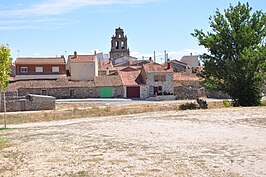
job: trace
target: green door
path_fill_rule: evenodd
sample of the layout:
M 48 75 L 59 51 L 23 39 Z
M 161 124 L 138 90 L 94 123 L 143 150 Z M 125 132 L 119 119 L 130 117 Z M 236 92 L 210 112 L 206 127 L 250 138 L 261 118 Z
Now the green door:
M 112 88 L 110 87 L 104 87 L 100 88 L 100 97 L 103 98 L 111 98 L 112 96 Z

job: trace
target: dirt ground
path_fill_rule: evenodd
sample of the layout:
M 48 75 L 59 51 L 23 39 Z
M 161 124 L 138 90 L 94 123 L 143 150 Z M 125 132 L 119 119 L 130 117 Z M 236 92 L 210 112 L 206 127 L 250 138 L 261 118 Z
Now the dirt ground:
M 31 123 L 14 125 L 8 130 L 0 131 L 0 137 L 8 139 L 8 146 L 0 150 L 0 175 L 5 177 L 12 176 L 68 176 L 73 177 L 96 176 L 166 176 L 219 177 L 261 177 L 266 176 L 266 107 L 256 107 L 254 108 L 230 108 L 203 110 L 187 111 L 154 112 L 123 116 L 93 118 L 57 121 L 42 123 Z

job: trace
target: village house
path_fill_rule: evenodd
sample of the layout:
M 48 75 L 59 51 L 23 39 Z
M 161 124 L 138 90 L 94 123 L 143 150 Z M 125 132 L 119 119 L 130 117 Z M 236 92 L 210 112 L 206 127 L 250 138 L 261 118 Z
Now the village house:
M 123 83 L 124 89 L 124 97 L 129 98 L 137 98 L 146 99 L 150 97 L 154 97 L 162 95 L 173 95 L 174 92 L 173 77 L 174 72 L 169 68 L 164 68 L 164 66 L 160 64 L 156 63 L 149 63 L 144 65 L 139 68 L 134 67 L 130 66 L 118 72 L 121 77 Z
M 144 98 L 142 91 L 145 89 L 145 85 L 144 85 L 141 77 L 140 76 L 140 70 L 131 67 L 127 67 L 119 71 L 118 72 L 122 80 L 123 84 L 124 93 L 123 97 L 126 98 Z
M 74 55 L 70 55 L 68 56 L 67 69 L 68 80 L 79 81 L 83 81 L 94 80 L 95 77 L 98 76 L 98 63 L 96 55 L 78 55 L 76 51 L 75 50 Z
M 199 60 L 199 56 L 197 55 L 192 55 L 192 54 L 191 52 L 189 56 L 183 56 L 180 60 L 181 62 L 186 63 L 188 67 L 192 68 L 196 68 L 201 66 Z
M 30 94 L 39 95 L 43 95 L 52 96 L 58 99 L 81 98 L 122 98 L 124 94 L 122 82 L 120 76 L 117 75 L 113 76 L 101 76 L 97 77 L 92 81 L 70 81 L 66 79 L 50 80 L 36 80 L 18 81 L 10 83 L 6 89 L 9 95 L 16 96 L 24 96 Z
M 189 68 L 188 67 L 187 63 L 182 62 L 177 60 L 171 60 L 167 63 L 169 63 L 174 72 L 187 72 L 185 71 Z
M 15 63 L 16 71 L 15 80 L 20 80 L 41 79 L 51 79 L 66 78 L 66 65 L 64 56 L 60 56 L 62 57 L 46 58 L 17 58 Z
M 142 66 L 141 73 L 140 73 L 146 86 L 148 87 L 148 93 L 145 94 L 148 94 L 149 96 L 166 95 L 173 94 L 174 92 L 174 84 L 173 86 L 174 73 L 172 69 L 170 67 L 166 68 L 162 65 L 157 63 L 150 63 Z
M 175 72 L 174 75 L 174 94 L 175 94 L 177 99 L 195 99 L 201 97 L 205 97 L 206 95 L 205 89 L 201 86 L 200 81 L 203 79 L 199 77 L 194 73 L 188 73 L 184 72 L 180 73 L 181 72 Z

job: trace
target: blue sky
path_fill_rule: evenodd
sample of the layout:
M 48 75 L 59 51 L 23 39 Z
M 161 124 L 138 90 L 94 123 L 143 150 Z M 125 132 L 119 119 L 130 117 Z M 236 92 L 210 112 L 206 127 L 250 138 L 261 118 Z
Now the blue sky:
M 110 40 L 117 27 L 123 28 L 128 37 L 128 45 L 132 55 L 140 58 L 143 56 L 147 57 L 152 56 L 155 50 L 158 59 L 163 58 L 163 51 L 167 50 L 171 59 L 179 59 L 182 55 L 199 54 L 206 50 L 202 47 L 198 46 L 198 41 L 190 35 L 195 28 L 209 30 L 208 17 L 214 14 L 216 8 L 222 10 L 228 7 L 230 3 L 237 4 L 236 0 L 229 1 L 223 0 L 121 0 L 21 0 L 2 0 L 0 3 L 0 44 L 8 43 L 12 51 L 12 57 L 16 58 L 19 52 L 19 57 L 31 57 L 58 56 L 65 53 L 72 54 L 75 50 L 80 54 L 87 54 L 91 53 L 95 50 L 107 53 L 110 51 Z M 266 10 L 266 0 L 250 0 L 249 3 L 255 10 Z

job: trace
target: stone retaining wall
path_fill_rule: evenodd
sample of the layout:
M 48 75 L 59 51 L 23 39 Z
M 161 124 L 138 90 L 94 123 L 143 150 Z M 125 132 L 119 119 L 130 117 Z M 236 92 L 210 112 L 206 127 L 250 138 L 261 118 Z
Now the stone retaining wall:
M 44 89 L 40 88 L 21 88 L 18 90 L 18 94 L 19 96 L 23 96 L 29 94 L 43 95 L 47 95 L 55 97 L 57 99 L 64 99 L 77 98 L 75 99 L 82 98 L 99 98 L 100 96 L 100 87 L 75 87 L 73 88 L 48 88 Z M 113 93 L 113 97 L 117 98 L 121 98 L 123 97 L 123 93 L 124 91 L 122 86 L 120 87 L 112 87 Z
M 50 96 L 34 95 L 29 94 L 29 95 L 21 97 L 7 97 L 6 100 L 6 107 L 7 112 L 23 111 L 27 111 L 46 110 L 51 110 L 55 109 L 55 98 Z M 0 110 L 2 113 L 4 110 L 4 106 L 3 101 L 2 99 Z
M 205 89 L 201 86 L 199 81 L 179 81 L 179 85 L 180 84 L 184 86 L 175 87 L 174 90 L 174 94 L 175 94 L 177 99 L 195 99 L 201 97 L 206 97 Z
M 174 95 L 163 95 L 165 96 L 160 96 L 150 97 L 144 100 L 151 101 L 156 101 L 171 100 L 176 100 L 176 96 Z

